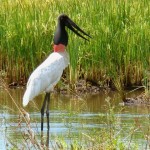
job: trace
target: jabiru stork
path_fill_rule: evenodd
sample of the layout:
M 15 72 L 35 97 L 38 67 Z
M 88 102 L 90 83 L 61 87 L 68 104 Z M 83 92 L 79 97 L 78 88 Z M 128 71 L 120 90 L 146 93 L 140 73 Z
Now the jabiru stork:
M 67 27 L 80 37 L 86 40 L 88 40 L 88 39 L 81 35 L 78 31 L 91 38 L 87 33 L 86 33 L 70 19 L 67 15 L 63 14 L 61 14 L 58 18 L 58 22 L 55 33 L 54 34 L 54 46 L 53 48 L 54 52 L 49 55 L 48 58 L 33 71 L 28 80 L 26 90 L 23 97 L 23 105 L 24 107 L 32 100 L 38 95 L 42 92 L 46 93 L 41 110 L 41 131 L 43 131 L 43 125 L 45 108 L 46 106 L 47 126 L 48 131 L 50 127 L 49 124 L 49 112 L 50 98 L 50 94 L 53 89 L 60 79 L 62 75 L 63 71 L 69 64 L 69 55 L 67 51 L 66 52 L 66 48 L 68 44 L 68 35 L 66 30 L 65 27 Z

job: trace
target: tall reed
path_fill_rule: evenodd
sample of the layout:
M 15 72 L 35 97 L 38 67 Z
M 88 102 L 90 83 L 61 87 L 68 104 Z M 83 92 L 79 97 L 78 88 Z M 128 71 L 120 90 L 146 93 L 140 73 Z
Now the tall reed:
M 20 80 L 20 77 L 26 79 L 29 75 L 52 51 L 53 39 L 53 35 L 57 21 L 57 18 L 60 13 L 64 13 L 70 16 L 75 22 L 92 36 L 91 42 L 86 42 L 75 36 L 70 31 L 69 34 L 70 39 L 68 47 L 71 63 L 68 71 L 66 69 L 67 78 L 71 83 L 81 77 L 101 84 L 109 84 L 119 78 L 123 84 L 123 86 L 128 86 L 141 84 L 141 81 L 144 75 L 143 73 L 148 69 L 150 62 L 150 49 L 149 45 L 150 41 L 150 29 L 149 31 L 150 23 L 150 1 L 146 0 L 140 1 L 141 0 L 113 1 L 110 0 L 106 1 L 101 0 L 91 1 L 87 0 L 83 1 L 75 0 L 70 0 L 64 1 L 60 0 L 56 1 L 50 0 L 21 0 L 1 0 L 0 11 L 0 32 L 1 44 L 0 48 L 1 52 L 0 59 L 0 70 L 4 70 L 9 78 L 9 82 Z M 70 77 L 68 74 L 70 71 Z

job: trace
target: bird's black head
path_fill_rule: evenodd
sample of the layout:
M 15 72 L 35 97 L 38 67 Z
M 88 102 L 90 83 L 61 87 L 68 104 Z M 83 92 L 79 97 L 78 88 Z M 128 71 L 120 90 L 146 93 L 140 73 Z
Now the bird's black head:
M 66 29 L 65 31 L 65 27 L 67 27 L 71 30 L 76 34 L 86 40 L 87 40 L 86 38 L 81 35 L 81 34 L 77 32 L 77 30 L 84 34 L 85 35 L 89 37 L 91 36 L 86 33 L 73 22 L 67 15 L 63 14 L 61 14 L 58 18 L 58 22 L 55 34 L 54 35 L 54 44 L 57 45 L 62 44 L 66 46 L 67 46 L 68 42 L 68 35 Z
M 64 14 L 61 14 L 58 18 L 58 25 L 59 23 L 63 26 L 65 26 L 67 22 L 68 18 L 68 16 Z

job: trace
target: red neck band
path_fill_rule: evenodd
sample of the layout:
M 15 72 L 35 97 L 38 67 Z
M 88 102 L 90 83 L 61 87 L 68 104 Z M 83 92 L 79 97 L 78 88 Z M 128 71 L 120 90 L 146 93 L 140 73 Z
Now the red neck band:
M 61 44 L 57 44 L 59 45 L 54 45 L 54 46 L 53 49 L 54 47 L 54 52 L 64 52 L 65 50 L 65 45 Z

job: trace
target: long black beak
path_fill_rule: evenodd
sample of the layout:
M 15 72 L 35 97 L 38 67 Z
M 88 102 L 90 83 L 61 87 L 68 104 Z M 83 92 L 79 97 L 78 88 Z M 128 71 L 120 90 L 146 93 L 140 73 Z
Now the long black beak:
M 90 41 L 88 39 L 83 36 L 79 33 L 78 34 L 77 29 L 79 31 L 85 35 L 91 38 L 91 36 L 86 33 L 78 26 L 69 18 L 67 18 L 66 25 L 69 29 L 73 31 L 75 34 L 88 41 Z M 77 30 L 75 30 L 76 28 Z

